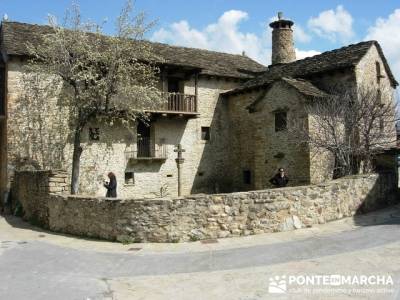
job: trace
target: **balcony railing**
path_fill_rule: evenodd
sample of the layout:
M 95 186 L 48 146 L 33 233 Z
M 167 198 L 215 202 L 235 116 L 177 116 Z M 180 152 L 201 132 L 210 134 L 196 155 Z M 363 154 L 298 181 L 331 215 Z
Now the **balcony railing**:
M 197 99 L 196 95 L 191 95 L 180 93 L 176 93 L 162 92 L 162 99 L 161 103 L 159 107 L 156 111 L 164 112 L 169 113 L 176 113 L 197 114 Z
M 167 159 L 167 145 L 160 143 L 154 143 L 151 138 L 145 137 L 139 137 L 137 142 L 132 149 L 125 151 L 125 155 L 127 160 L 133 159 L 138 160 L 147 160 L 152 159 L 159 160 L 163 160 Z

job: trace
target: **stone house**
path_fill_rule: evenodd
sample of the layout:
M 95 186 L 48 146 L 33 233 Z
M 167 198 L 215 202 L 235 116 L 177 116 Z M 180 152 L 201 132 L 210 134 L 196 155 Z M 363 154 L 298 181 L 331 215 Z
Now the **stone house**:
M 368 84 L 381 88 L 396 89 L 397 83 L 377 41 L 367 41 L 330 51 L 308 58 L 296 60 L 293 41 L 292 21 L 280 19 L 271 23 L 273 44 L 272 64 L 266 67 L 245 56 L 153 43 L 153 50 L 165 60 L 161 64 L 160 91 L 166 95 L 165 102 L 156 110 L 148 111 L 151 119 L 150 127 L 140 123 L 129 131 L 118 124 L 107 126 L 95 120 L 85 129 L 81 162 L 80 192 L 104 196 L 103 180 L 106 173 L 113 170 L 119 182 L 118 192 L 121 197 L 133 197 L 176 196 L 178 192 L 176 145 L 180 144 L 184 150 L 181 168 L 181 191 L 183 195 L 198 193 L 224 192 L 268 188 L 268 180 L 281 165 L 288 170 L 293 185 L 322 182 L 331 176 L 332 161 L 328 156 L 324 159 L 316 158 L 311 149 L 295 147 L 284 130 L 288 119 L 304 115 L 303 103 L 309 97 L 323 97 L 331 86 L 341 82 L 353 86 Z M 0 109 L 0 187 L 3 193 L 15 169 L 25 165 L 41 169 L 60 168 L 69 170 L 71 166 L 71 140 L 65 108 L 59 107 L 56 96 L 38 100 L 33 97 L 24 97 L 24 89 L 21 82 L 27 57 L 26 42 L 39 43 L 41 35 L 49 31 L 49 27 L 13 22 L 3 22 L 1 26 Z

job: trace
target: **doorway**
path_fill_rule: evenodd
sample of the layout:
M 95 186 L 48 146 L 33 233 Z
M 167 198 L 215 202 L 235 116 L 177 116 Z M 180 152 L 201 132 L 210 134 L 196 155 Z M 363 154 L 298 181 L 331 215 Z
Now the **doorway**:
M 151 157 L 151 151 L 150 132 L 150 124 L 146 124 L 140 121 L 137 127 L 137 157 Z

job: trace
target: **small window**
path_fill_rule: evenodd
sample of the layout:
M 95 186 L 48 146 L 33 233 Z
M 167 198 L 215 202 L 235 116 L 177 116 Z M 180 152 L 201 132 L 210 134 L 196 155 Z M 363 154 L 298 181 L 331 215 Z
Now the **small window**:
M 125 184 L 133 184 L 135 183 L 134 178 L 134 172 L 130 171 L 129 172 L 125 172 Z
M 243 180 L 244 184 L 251 184 L 251 172 L 250 170 L 246 170 L 244 171 L 243 172 Z
M 211 140 L 210 139 L 210 127 L 201 127 L 201 139 L 207 141 Z
M 100 133 L 99 128 L 89 128 L 89 139 L 92 141 L 99 141 L 100 137 Z
M 287 129 L 287 113 L 285 112 L 276 112 L 275 115 L 275 132 L 282 131 Z

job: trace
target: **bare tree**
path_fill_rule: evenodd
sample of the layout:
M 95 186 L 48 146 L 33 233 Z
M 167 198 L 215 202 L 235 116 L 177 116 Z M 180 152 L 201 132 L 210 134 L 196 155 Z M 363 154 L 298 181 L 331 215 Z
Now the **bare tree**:
M 394 145 L 396 141 L 395 125 L 396 119 L 396 109 L 391 92 L 371 87 L 362 86 L 356 89 L 351 89 L 344 87 L 331 89 L 325 97 L 314 98 L 307 103 L 305 107 L 308 122 L 300 121 L 294 121 L 290 131 L 302 145 L 307 144 L 309 148 L 317 152 L 328 152 L 334 161 L 333 178 L 341 177 L 345 175 L 370 172 L 373 168 L 373 157 L 383 149 Z
M 78 193 L 80 157 L 82 153 L 81 140 L 81 132 L 92 118 L 101 118 L 111 123 L 119 119 L 125 124 L 130 124 L 138 118 L 145 118 L 144 109 L 154 107 L 160 99 L 160 95 L 156 87 L 158 70 L 157 66 L 153 63 L 156 59 L 152 51 L 151 44 L 143 40 L 143 36 L 153 23 L 146 23 L 144 14 L 133 15 L 133 5 L 129 0 L 116 21 L 115 36 L 106 36 L 102 34 L 102 26 L 89 22 L 83 22 L 77 4 L 73 5 L 72 10 L 68 11 L 62 26 L 58 25 L 54 17 L 49 18 L 51 32 L 45 35 L 41 43 L 36 45 L 28 45 L 31 57 L 28 67 L 29 71 L 36 73 L 53 74 L 47 78 L 54 88 L 59 88 L 61 84 L 66 92 L 62 98 L 62 104 L 70 108 L 70 124 L 73 134 L 73 149 L 71 183 L 71 194 Z

